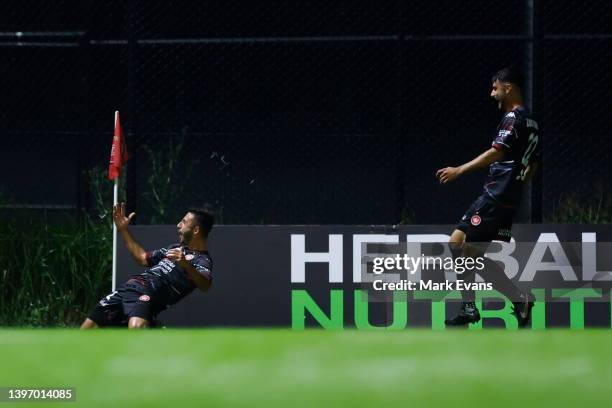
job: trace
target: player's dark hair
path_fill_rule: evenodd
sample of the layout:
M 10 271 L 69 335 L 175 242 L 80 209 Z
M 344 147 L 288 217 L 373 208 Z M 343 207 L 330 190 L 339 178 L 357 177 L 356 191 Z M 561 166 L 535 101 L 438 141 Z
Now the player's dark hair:
M 517 86 L 522 90 L 524 83 L 524 76 L 520 70 L 513 65 L 512 66 L 506 67 L 501 69 L 494 74 L 492 78 L 492 82 L 498 80 L 501 82 L 508 82 L 513 84 Z
M 204 232 L 204 237 L 208 237 L 209 234 L 212 229 L 214 222 L 214 212 L 209 206 L 205 205 L 206 206 L 200 208 L 192 207 L 187 212 L 193 214 L 197 224 L 201 227 Z

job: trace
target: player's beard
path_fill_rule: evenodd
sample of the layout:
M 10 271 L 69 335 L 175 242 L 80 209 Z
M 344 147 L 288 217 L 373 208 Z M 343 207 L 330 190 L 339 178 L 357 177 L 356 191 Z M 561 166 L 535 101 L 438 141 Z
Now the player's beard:
M 193 234 L 191 231 L 186 231 L 182 233 L 180 232 L 179 231 L 179 236 L 180 244 L 182 245 L 186 245 L 188 246 L 191 241 Z
M 495 98 L 498 106 L 498 109 L 503 111 L 504 109 L 504 98 L 502 97 L 497 97 L 499 98 Z
M 496 98 L 495 98 L 497 102 L 498 108 L 499 110 L 503 111 L 505 110 L 505 106 L 506 94 L 498 94 Z

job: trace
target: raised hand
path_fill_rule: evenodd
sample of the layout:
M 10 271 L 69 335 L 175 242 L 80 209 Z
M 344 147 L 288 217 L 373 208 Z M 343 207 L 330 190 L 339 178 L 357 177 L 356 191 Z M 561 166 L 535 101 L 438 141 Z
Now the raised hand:
M 125 204 L 126 203 L 122 202 L 117 204 L 113 206 L 113 220 L 118 230 L 126 229 L 129 224 L 136 214 L 133 212 L 126 217 L 125 212 Z

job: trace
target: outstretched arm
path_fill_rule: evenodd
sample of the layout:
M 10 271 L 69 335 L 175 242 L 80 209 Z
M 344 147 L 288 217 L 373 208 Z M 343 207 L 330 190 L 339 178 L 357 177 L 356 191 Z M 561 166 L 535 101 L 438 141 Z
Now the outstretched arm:
M 131 213 L 127 218 L 125 215 L 125 203 L 117 203 L 113 208 L 113 219 L 118 231 L 123 239 L 129 252 L 138 265 L 145 266 L 147 265 L 146 256 L 146 252 L 134 239 L 128 229 L 128 225 L 134 217 L 136 213 Z
M 447 167 L 440 169 L 436 172 L 436 176 L 441 184 L 445 184 L 453 181 L 463 174 L 488 166 L 492 163 L 499 161 L 503 158 L 503 152 L 495 148 L 492 147 L 472 160 L 458 167 Z

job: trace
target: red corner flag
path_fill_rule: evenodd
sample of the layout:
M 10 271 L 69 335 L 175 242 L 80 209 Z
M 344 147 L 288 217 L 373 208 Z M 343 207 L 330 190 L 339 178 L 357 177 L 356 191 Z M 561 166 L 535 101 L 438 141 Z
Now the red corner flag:
M 120 176 L 122 166 L 128 161 L 128 154 L 124 135 L 121 127 L 119 115 L 119 111 L 115 111 L 115 123 L 114 134 L 111 151 L 109 169 L 109 180 L 113 180 Z

